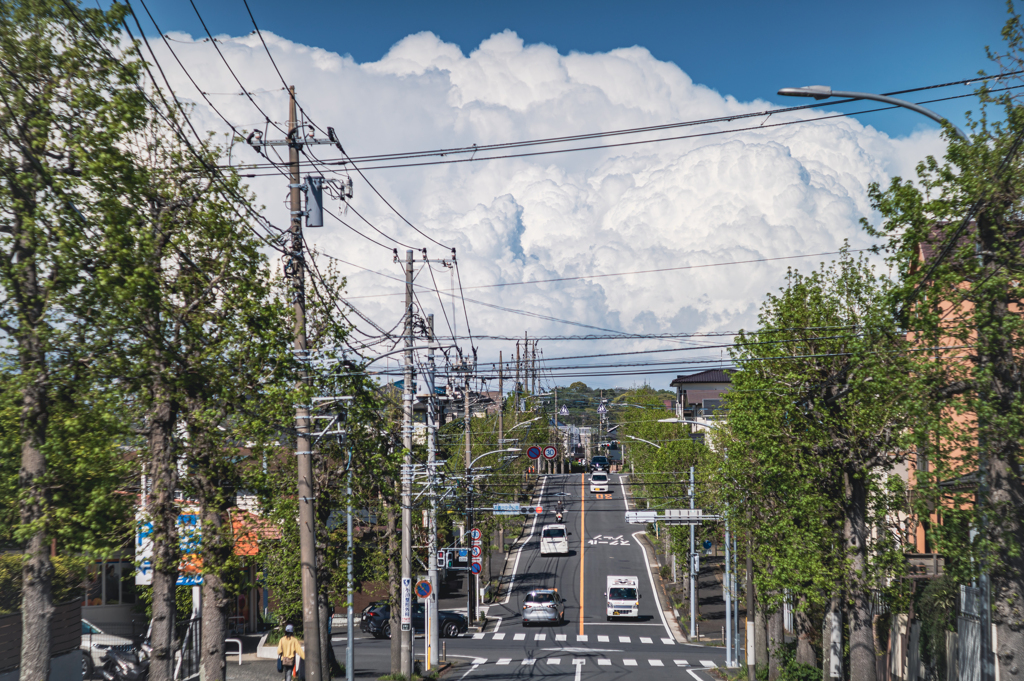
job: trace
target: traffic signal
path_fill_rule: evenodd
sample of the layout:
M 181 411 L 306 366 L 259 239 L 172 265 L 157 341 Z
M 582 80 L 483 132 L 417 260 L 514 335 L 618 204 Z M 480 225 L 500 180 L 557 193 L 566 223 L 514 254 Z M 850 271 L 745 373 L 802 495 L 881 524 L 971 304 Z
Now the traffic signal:
M 534 506 L 530 506 L 520 505 L 520 515 L 534 515 L 543 513 L 543 508 L 540 506 L 532 507 Z

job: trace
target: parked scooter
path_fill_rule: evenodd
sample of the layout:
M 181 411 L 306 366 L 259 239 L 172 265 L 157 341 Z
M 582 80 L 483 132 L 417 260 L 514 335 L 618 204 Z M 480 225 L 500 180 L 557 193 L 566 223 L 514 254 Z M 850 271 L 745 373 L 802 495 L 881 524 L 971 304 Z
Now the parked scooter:
M 127 652 L 116 649 L 109 649 L 103 659 L 104 664 L 100 671 L 100 677 L 106 681 L 143 681 L 147 679 L 150 660 L 151 647 L 148 642 L 143 642 L 138 652 Z

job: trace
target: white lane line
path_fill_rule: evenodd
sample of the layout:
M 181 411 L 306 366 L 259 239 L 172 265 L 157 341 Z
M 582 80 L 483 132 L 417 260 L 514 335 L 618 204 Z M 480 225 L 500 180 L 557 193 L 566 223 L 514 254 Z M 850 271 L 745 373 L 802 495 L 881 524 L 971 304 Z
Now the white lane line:
M 540 634 L 535 634 L 534 639 L 536 641 L 542 641 L 546 640 L 546 634 L 542 634 L 538 633 Z
M 601 658 L 596 662 L 600 666 L 607 666 L 611 665 L 611 660 L 606 658 Z
M 494 628 L 493 632 L 496 633 L 498 632 L 502 623 L 503 618 L 499 617 L 498 616 L 497 621 L 497 622 Z
M 558 641 L 566 641 L 567 635 L 561 634 L 556 634 L 555 636 L 555 640 Z
M 605 635 L 598 635 L 597 637 L 597 641 L 605 643 L 609 642 L 609 636 Z
M 662 638 L 661 640 L 663 644 L 670 645 L 675 645 L 675 641 L 673 639 L 667 638 Z
M 525 640 L 525 633 L 515 633 L 513 637 L 513 641 L 521 641 Z
M 619 636 L 618 639 L 620 643 L 630 643 L 632 639 L 628 636 Z
M 648 661 L 651 667 L 663 667 L 664 665 L 661 659 L 649 659 Z
M 657 589 L 651 570 L 650 564 L 645 547 L 640 543 L 638 535 L 647 533 L 640 531 L 631 535 L 635 539 L 643 557 L 647 569 L 646 572 L 652 587 L 652 592 L 656 602 L 656 606 L 667 636 L 672 638 L 672 633 L 666 620 L 662 608 L 659 595 Z
M 482 664 L 486 663 L 486 658 L 475 658 L 471 666 L 459 679 L 461 681 L 466 678 L 469 674 L 475 670 Z
M 674 662 L 678 667 L 682 667 L 689 666 L 687 660 L 674 660 Z
M 640 637 L 640 642 L 646 644 L 652 644 L 653 640 L 649 637 Z
M 475 640 L 479 640 L 484 638 L 486 634 L 482 633 L 474 633 L 471 637 Z
M 561 663 L 561 658 L 547 658 L 546 661 L 548 664 L 557 665 Z
M 589 637 L 589 635 L 581 634 L 583 635 L 577 635 L 576 637 L 576 641 L 579 642 L 587 642 Z
M 580 681 L 581 676 L 582 667 L 586 660 L 580 660 L 578 665 L 576 660 L 574 660 L 574 664 L 576 664 L 576 668 L 575 681 Z
M 699 660 L 699 663 L 703 666 L 709 668 L 714 668 L 716 667 L 716 663 L 712 661 L 706 660 Z
M 624 659 L 623 662 L 624 666 L 633 666 L 633 667 L 637 666 L 637 661 L 634 659 Z
M 696 673 L 694 669 L 691 668 L 686 670 L 688 674 L 689 674 L 697 681 L 703 681 Z M 713 667 L 710 668 L 713 669 Z
M 514 586 L 515 578 L 521 556 L 526 545 L 532 537 L 536 528 L 537 520 L 539 516 L 535 514 L 533 520 L 530 531 L 525 540 L 521 543 L 516 555 L 516 559 L 513 566 L 513 571 L 510 577 L 504 604 L 509 604 Z M 542 501 L 547 478 L 542 479 L 540 498 Z
M 495 663 L 498 665 L 506 665 L 510 664 L 511 660 L 511 658 L 501 658 Z
M 521 665 L 531 666 L 534 665 L 536 660 L 528 658 L 521 661 Z

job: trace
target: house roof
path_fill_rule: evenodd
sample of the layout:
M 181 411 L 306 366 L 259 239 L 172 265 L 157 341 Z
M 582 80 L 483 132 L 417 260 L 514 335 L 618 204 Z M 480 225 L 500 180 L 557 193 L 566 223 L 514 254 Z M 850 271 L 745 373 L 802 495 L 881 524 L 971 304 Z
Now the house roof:
M 700 383 L 702 384 L 711 383 L 731 383 L 731 375 L 736 370 L 728 369 L 712 369 L 688 375 L 682 375 L 678 376 L 669 384 L 674 387 Z

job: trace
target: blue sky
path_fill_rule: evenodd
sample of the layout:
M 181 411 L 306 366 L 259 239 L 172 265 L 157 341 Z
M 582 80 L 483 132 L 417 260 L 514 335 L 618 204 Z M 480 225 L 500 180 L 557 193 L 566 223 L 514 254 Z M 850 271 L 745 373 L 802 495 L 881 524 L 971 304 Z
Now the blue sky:
M 526 0 L 515 2 L 399 2 L 387 0 L 360 3 L 312 2 L 285 4 L 261 0 L 249 0 L 260 27 L 293 41 L 352 56 L 359 63 L 379 60 L 394 43 L 411 34 L 428 30 L 468 53 L 488 37 L 505 29 L 513 30 L 527 43 L 546 43 L 562 52 L 599 52 L 636 45 L 647 48 L 657 59 L 676 63 L 698 83 L 745 102 L 758 98 L 786 101 L 774 95 L 778 87 L 823 84 L 839 89 L 884 92 L 964 78 L 990 67 L 984 52 L 985 45 L 998 46 L 1007 8 L 1000 0 L 903 0 L 847 2 L 792 0 L 780 2 L 561 2 Z M 253 30 L 242 0 L 200 0 L 196 3 L 213 34 L 243 35 Z M 149 6 L 164 31 L 181 30 L 200 38 L 205 33 L 187 0 L 150 0 Z M 862 122 L 899 136 L 933 125 L 910 112 L 872 114 Z M 932 104 L 937 111 L 962 125 L 966 101 Z

